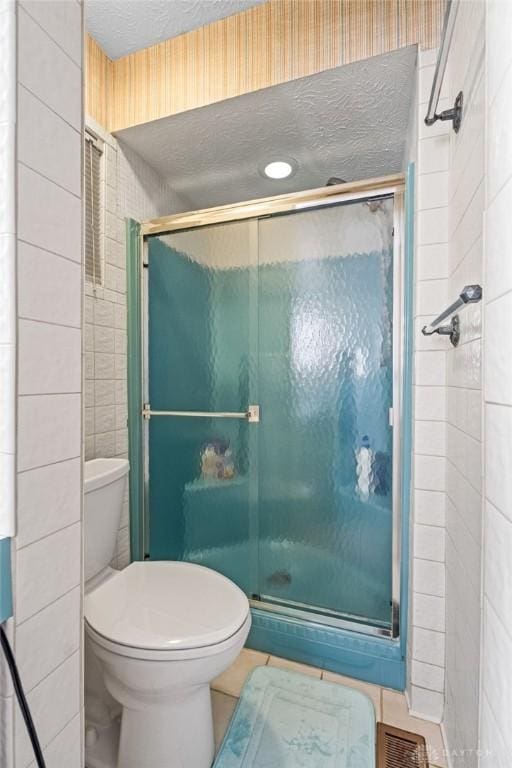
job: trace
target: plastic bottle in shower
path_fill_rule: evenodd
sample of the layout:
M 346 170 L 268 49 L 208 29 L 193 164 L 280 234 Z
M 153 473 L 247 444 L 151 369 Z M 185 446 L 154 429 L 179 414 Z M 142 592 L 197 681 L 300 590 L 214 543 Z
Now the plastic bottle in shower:
M 359 496 L 363 500 L 368 500 L 372 487 L 374 453 L 370 446 L 369 435 L 364 435 L 357 453 L 357 463 L 356 467 L 357 479 L 357 483 L 356 490 Z
M 207 480 L 216 479 L 218 475 L 217 464 L 217 456 L 213 445 L 209 444 L 205 446 L 201 459 L 202 471 L 202 476 L 203 480 Z
M 233 479 L 235 475 L 235 469 L 233 456 L 232 452 L 228 447 L 224 455 L 224 459 L 223 476 L 225 480 Z

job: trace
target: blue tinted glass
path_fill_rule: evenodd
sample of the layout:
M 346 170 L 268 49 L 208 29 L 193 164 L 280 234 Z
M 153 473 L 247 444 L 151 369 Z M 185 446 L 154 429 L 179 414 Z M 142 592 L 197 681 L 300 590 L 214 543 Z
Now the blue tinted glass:
M 150 513 L 150 553 L 153 558 L 185 559 L 211 566 L 233 579 L 250 595 L 291 607 L 303 607 L 330 615 L 349 615 L 376 622 L 389 623 L 391 594 L 392 476 L 392 435 L 387 419 L 392 400 L 392 243 L 393 205 L 391 199 L 373 203 L 355 203 L 266 219 L 212 226 L 149 240 L 148 331 L 149 398 L 153 410 L 243 412 L 252 402 L 261 406 L 261 423 L 225 418 L 153 417 L 149 427 Z
M 388 423 L 392 394 L 392 201 L 383 201 L 374 210 L 362 203 L 261 220 L 259 231 L 259 376 L 262 419 L 259 434 L 259 534 L 260 540 L 259 589 L 262 599 L 387 622 L 390 615 L 391 585 L 391 494 L 392 434 Z

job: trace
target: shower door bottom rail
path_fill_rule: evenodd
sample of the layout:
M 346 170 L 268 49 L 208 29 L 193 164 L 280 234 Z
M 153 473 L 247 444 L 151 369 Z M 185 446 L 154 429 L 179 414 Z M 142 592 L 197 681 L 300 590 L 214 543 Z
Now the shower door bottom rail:
M 262 595 L 257 598 L 253 596 L 248 600 L 252 609 L 260 609 L 292 619 L 305 620 L 309 623 L 326 627 L 342 629 L 358 632 L 363 635 L 393 639 L 396 639 L 392 626 L 386 622 L 359 616 L 329 611 L 305 604 L 271 598 Z

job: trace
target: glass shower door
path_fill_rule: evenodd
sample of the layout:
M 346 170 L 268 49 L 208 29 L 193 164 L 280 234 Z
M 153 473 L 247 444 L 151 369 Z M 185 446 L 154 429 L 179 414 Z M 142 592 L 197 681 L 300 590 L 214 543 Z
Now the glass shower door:
M 304 611 L 314 620 L 336 625 L 345 620 L 389 631 L 391 625 L 393 550 L 393 431 L 389 419 L 393 401 L 393 371 L 399 370 L 393 338 L 393 248 L 394 198 L 389 196 L 201 227 L 148 238 L 146 396 L 148 400 L 146 506 L 149 511 L 149 557 L 182 560 L 208 565 L 229 577 L 262 606 L 293 615 Z M 253 403 L 261 407 L 260 423 L 253 423 L 245 416 Z
M 251 309 L 255 304 L 255 222 L 245 221 L 192 230 L 150 239 L 148 245 L 147 296 L 148 317 L 147 338 L 147 394 L 151 415 L 148 422 L 148 500 L 151 513 L 149 529 L 149 554 L 151 558 L 185 560 L 209 566 L 231 578 L 250 595 L 257 590 L 257 450 L 255 426 L 246 417 L 249 405 L 257 402 L 254 349 L 251 341 L 256 325 L 251 322 Z
M 378 201 L 359 202 L 262 219 L 259 223 L 259 390 L 262 418 L 259 435 L 259 592 L 262 601 L 328 616 L 390 626 L 392 578 L 392 430 L 388 419 L 393 400 L 393 198 Z

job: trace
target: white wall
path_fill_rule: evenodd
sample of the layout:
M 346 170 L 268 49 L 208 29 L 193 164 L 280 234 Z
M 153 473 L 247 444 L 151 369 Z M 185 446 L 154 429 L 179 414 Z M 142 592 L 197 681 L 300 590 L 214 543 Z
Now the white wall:
M 485 497 L 483 575 L 483 607 L 481 717 L 480 747 L 483 753 L 481 765 L 490 768 L 508 768 L 512 763 L 512 732 L 511 727 L 512 699 L 512 335 L 511 331 L 512 313 L 512 3 L 500 0 L 487 0 L 486 74 L 487 78 L 486 106 L 487 126 L 487 170 L 485 244 L 484 371 Z
M 458 347 L 447 351 L 446 477 L 446 699 L 444 723 L 448 745 L 455 755 L 453 762 L 469 768 L 478 764 L 478 703 L 480 642 L 482 490 L 483 467 L 481 433 L 481 352 L 481 303 L 467 308 L 460 314 L 462 336 Z M 466 284 L 483 283 L 483 225 L 485 158 L 485 79 L 484 75 L 485 33 L 485 4 L 481 2 L 461 2 L 459 8 L 449 59 L 450 102 L 461 89 L 464 94 L 464 109 L 462 125 L 459 134 L 450 131 L 449 186 L 449 301 L 453 300 Z
M 428 503 L 422 506 L 415 491 L 415 531 L 421 514 L 427 513 L 430 526 L 436 518 L 445 535 L 446 621 L 446 680 L 443 718 L 446 742 L 453 766 L 510 767 L 512 756 L 510 717 L 512 710 L 512 572 L 509 560 L 512 549 L 512 387 L 512 244 L 511 227 L 512 195 L 512 45 L 512 4 L 496 0 L 490 2 L 461 2 L 449 59 L 448 85 L 449 105 L 461 88 L 464 92 L 464 116 L 460 134 L 449 131 L 447 166 L 448 214 L 447 247 L 424 249 L 420 241 L 417 251 L 417 312 L 442 296 L 450 302 L 465 284 L 480 282 L 484 289 L 484 304 L 466 309 L 462 315 L 462 341 L 455 351 L 444 339 L 433 340 L 439 351 L 431 351 L 430 365 L 416 367 L 416 454 L 439 455 L 443 463 L 416 459 L 415 489 L 421 486 L 417 470 L 423 468 L 429 487 Z M 433 644 L 419 645 L 416 625 L 413 634 L 410 696 L 413 710 L 433 717 L 441 703 L 417 690 L 414 659 L 425 650 L 432 652 Z M 419 615 L 418 600 L 419 583 L 418 556 L 424 544 L 423 533 L 415 539 L 413 623 Z M 445 402 L 441 399 L 443 378 L 432 383 L 440 389 L 422 392 L 418 375 L 437 376 L 444 366 Z M 421 175 L 425 172 L 420 143 L 418 162 L 418 204 L 422 210 Z M 442 573 L 430 569 L 427 583 L 442 586 Z M 418 427 L 423 407 L 429 420 L 437 421 L 439 425 Z M 425 614 L 431 618 L 437 614 L 431 604 Z M 431 494 L 436 481 L 437 506 Z M 482 356 L 484 361 L 484 380 L 482 389 L 481 374 Z M 442 558 L 441 533 L 437 550 Z M 430 231 L 434 214 L 428 214 Z M 437 197 L 440 185 L 432 187 Z
M 50 768 L 79 768 L 81 764 L 81 640 L 82 636 L 81 575 L 81 247 L 82 7 L 76 0 L 29 2 L 18 2 L 17 221 L 18 358 L 17 375 L 17 534 L 13 548 L 14 616 L 10 632 L 27 697 Z M 1 704 L 1 768 L 24 768 L 34 761 L 25 727 L 2 668 L 2 688 L 10 698 Z
M 441 122 L 429 128 L 425 126 L 424 119 L 438 51 L 419 51 L 418 67 L 416 177 L 414 372 L 414 452 L 412 520 L 410 637 L 408 655 L 408 693 L 411 713 L 439 722 L 442 718 L 444 699 L 445 630 L 445 488 L 446 338 L 421 336 L 421 328 L 445 308 L 448 292 L 448 169 L 449 125 Z M 440 110 L 446 106 L 443 89 Z
M 430 128 L 423 125 L 435 66 L 435 52 L 420 53 L 416 233 L 414 481 L 411 637 L 408 693 L 412 713 L 443 722 L 449 750 L 465 750 L 463 766 L 476 765 L 478 740 L 478 697 L 480 634 L 480 553 L 482 461 L 480 360 L 481 356 L 481 307 L 472 307 L 461 313 L 462 339 L 456 350 L 445 336 L 422 337 L 420 328 L 452 302 L 467 283 L 482 283 L 482 228 L 484 201 L 484 75 L 485 5 L 480 2 L 461 2 L 459 9 L 438 112 L 451 106 L 459 90 L 464 90 L 464 116 L 460 132 L 455 135 L 450 123 L 438 122 Z
M 16 263 L 15 169 L 16 151 L 16 20 L 14 4 L 0 6 L 0 47 L 2 51 L 2 76 L 0 83 L 0 301 L 0 406 L 3 417 L 0 432 L 0 483 L 2 499 L 0 503 L 0 535 L 2 539 L 11 537 L 14 531 L 16 475 L 15 471 L 16 429 L 15 421 L 16 399 Z M 13 690 L 7 676 L 7 670 L 0 651 L 0 765 L 11 766 L 13 761 L 14 717 Z M 5 626 L 10 640 L 13 636 L 14 622 L 10 621 Z M 2 605 L 2 620 L 6 617 Z M 9 540 L 6 546 L 12 546 Z M 1 580 L 4 572 L 2 567 Z
M 0 41 L 2 53 L 2 76 L 0 86 L 0 278 L 0 410 L 3 415 L 3 425 L 0 431 L 0 538 L 10 537 L 14 534 L 15 502 L 15 425 L 13 416 L 7 418 L 8 413 L 14 415 L 16 402 L 15 379 L 16 353 L 16 292 L 15 249 L 16 218 L 15 214 L 16 100 L 16 21 L 14 4 L 4 5 L 0 9 Z
M 84 394 L 85 416 L 84 432 L 86 460 L 98 457 L 128 457 L 127 400 L 127 346 L 125 218 L 130 217 L 139 221 L 188 209 L 174 192 L 140 157 L 107 133 L 91 119 L 87 117 L 87 125 L 104 143 L 102 190 L 104 209 L 104 230 L 102 234 L 104 262 L 102 285 L 95 287 L 86 280 L 84 341 L 85 351 L 85 389 Z M 125 498 L 113 566 L 122 569 L 130 562 L 129 535 L 129 508 L 127 491 Z
M 419 68 L 416 235 L 414 481 L 411 637 L 408 693 L 412 713 L 443 722 L 449 750 L 467 750 L 464 765 L 475 765 L 478 742 L 478 696 L 480 637 L 480 553 L 482 460 L 480 360 L 481 356 L 481 306 L 471 307 L 461 314 L 462 339 L 456 350 L 445 336 L 422 337 L 420 328 L 454 300 L 466 284 L 482 282 L 482 228 L 484 201 L 484 73 L 485 5 L 480 2 L 461 2 L 459 9 L 438 111 L 451 106 L 459 90 L 464 90 L 464 116 L 460 132 L 455 135 L 450 123 L 438 122 L 429 128 L 423 124 L 435 67 L 435 52 L 420 53 Z

